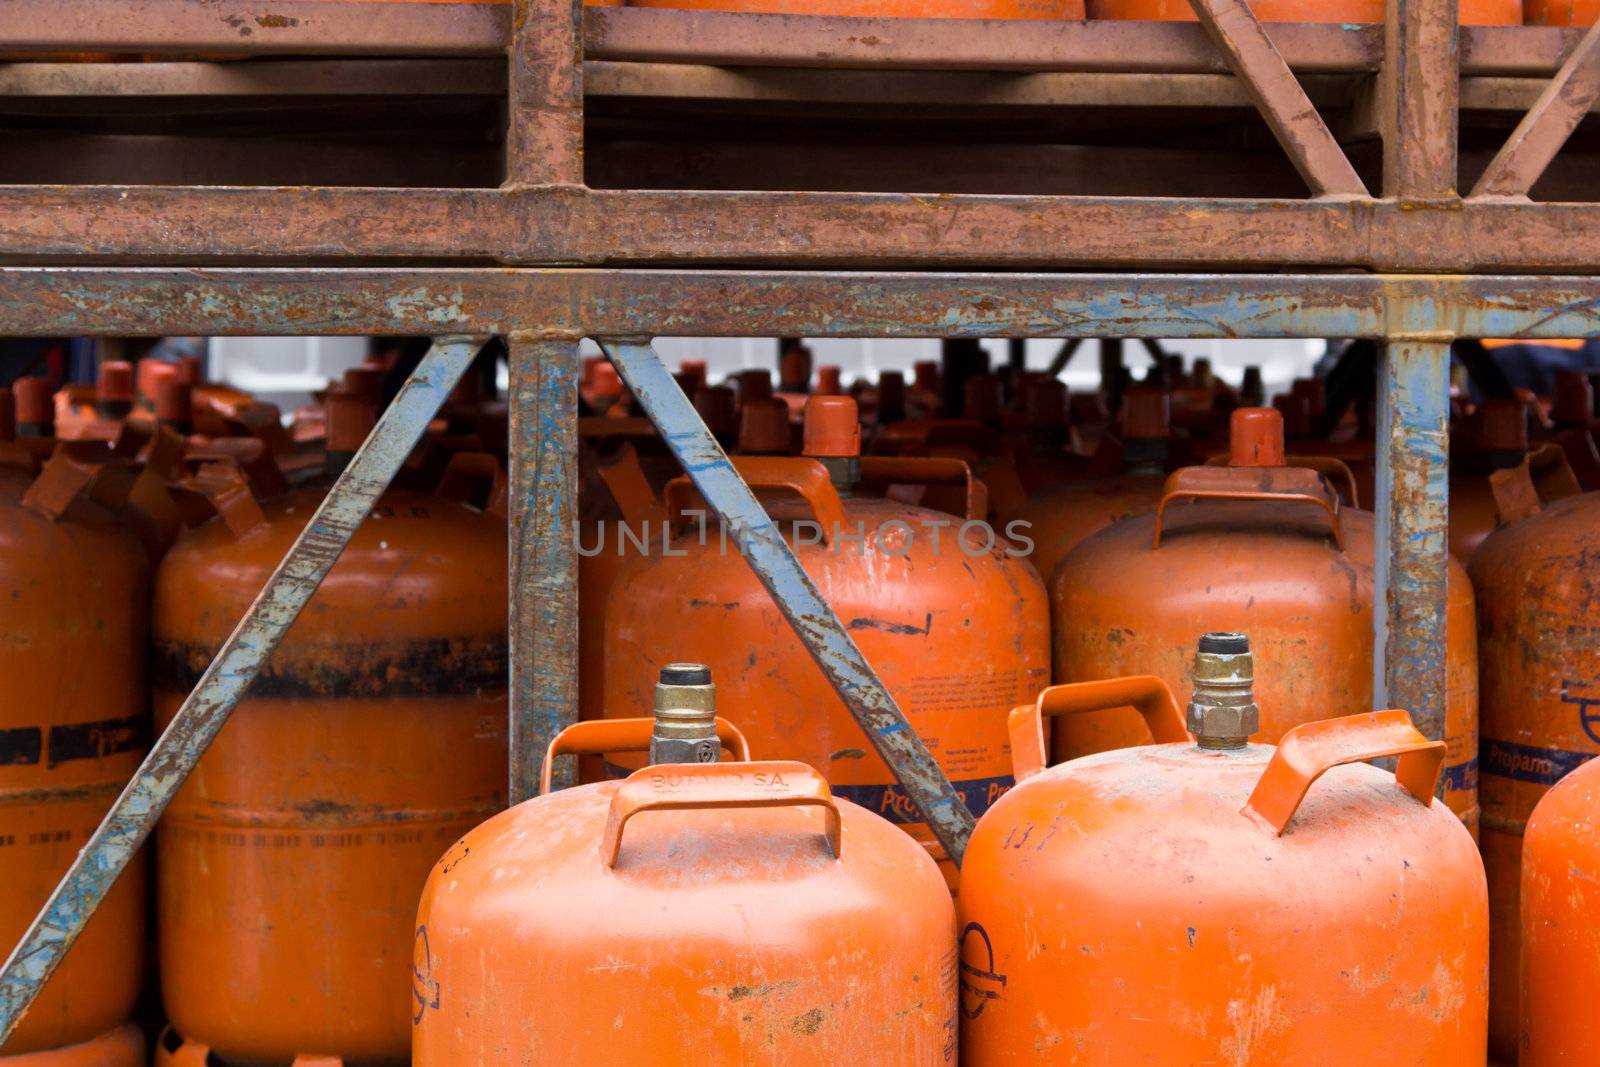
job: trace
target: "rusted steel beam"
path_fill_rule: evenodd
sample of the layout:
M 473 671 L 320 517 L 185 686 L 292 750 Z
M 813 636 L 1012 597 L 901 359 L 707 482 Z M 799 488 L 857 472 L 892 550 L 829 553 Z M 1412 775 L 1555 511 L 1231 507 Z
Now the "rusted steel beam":
M 509 82 L 508 114 L 509 124 L 506 146 L 508 186 L 582 184 L 583 86 L 581 27 L 584 0 L 512 0 L 514 14 L 508 66 Z
M 1379 127 L 1384 146 L 1383 195 L 1405 202 L 1447 200 L 1456 197 L 1459 77 L 1458 60 L 1458 0 L 1391 0 L 1386 7 L 1384 63 L 1379 85 Z
M 1587 32 L 1577 48 L 1524 117 L 1491 162 L 1471 191 L 1472 197 L 1525 197 L 1600 95 L 1600 23 L 1596 23 Z
M 1448 377 L 1451 343 L 1447 336 L 1427 335 L 1392 340 L 1385 346 L 1380 368 L 1376 522 L 1376 590 L 1373 699 L 1375 709 L 1400 708 L 1409 711 L 1418 729 L 1432 740 L 1444 738 L 1446 680 Z
M 648 343 L 602 340 L 601 345 L 711 509 L 717 513 L 738 548 L 874 748 L 888 766 L 953 862 L 959 867 L 975 820 L 963 799 L 941 769 L 774 524 L 708 430 L 686 396 Z M 734 642 L 746 635 L 729 634 Z
M 230 714 L 410 453 L 477 351 L 478 342 L 454 337 L 437 343 L 418 367 L 314 513 L 265 586 L 123 790 L 0 971 L 0 1043 L 4 1043 L 228 719 Z
M 509 453 L 509 557 L 512 597 L 509 618 L 511 676 L 509 796 L 512 804 L 538 795 L 542 757 L 554 736 L 578 719 L 578 590 L 574 522 L 576 517 L 577 391 L 579 361 L 577 336 L 513 335 L 510 342 Z M 555 768 L 557 787 L 575 784 L 575 761 L 559 761 Z
M 24 52 L 197 54 L 474 55 L 504 54 L 511 9 L 503 3 L 446 2 L 430 3 L 352 3 L 339 0 L 295 0 L 291 3 L 274 3 L 269 0 L 6 0 L 0 7 L 0 53 Z
M 1273 134 L 1315 196 L 1367 197 L 1368 191 L 1317 110 L 1245 0 L 1190 0 L 1191 7 L 1235 75 L 1242 81 Z
M 0 97 L 48 98 L 53 97 L 204 97 L 209 99 L 247 97 L 405 96 L 410 97 L 500 96 L 505 92 L 504 64 L 486 59 L 341 58 L 337 59 L 266 59 L 248 63 L 187 62 L 98 63 L 80 62 L 21 62 L 0 64 Z
M 761 193 L 545 188 L 508 191 L 297 188 L 55 187 L 5 186 L 0 188 L 0 261 L 55 259 L 172 262 L 444 259 L 533 263 L 917 267 L 1036 269 L 1290 269 L 1313 266 L 1401 270 L 1555 273 L 1600 271 L 1600 205 L 1481 201 L 1420 206 L 1358 200 L 1202 200 L 1154 197 L 948 196 L 890 193 Z
M 28 268 L 0 268 L 0 333 L 11 336 L 117 335 L 414 334 L 440 330 L 478 334 L 536 331 L 632 335 L 876 337 L 1118 337 L 1198 338 L 1383 337 L 1388 306 L 1403 301 L 1425 329 L 1447 329 L 1461 336 L 1550 338 L 1600 336 L 1600 279 L 1579 277 L 1396 276 L 1361 274 L 1272 275 L 899 273 L 542 269 Z

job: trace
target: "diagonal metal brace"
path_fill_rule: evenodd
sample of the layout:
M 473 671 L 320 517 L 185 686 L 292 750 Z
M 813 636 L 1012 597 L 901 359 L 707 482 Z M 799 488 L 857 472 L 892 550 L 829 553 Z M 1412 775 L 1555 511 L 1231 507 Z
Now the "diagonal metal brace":
M 1245 0 L 1189 0 L 1192 8 L 1235 75 L 1244 85 L 1274 135 L 1315 196 L 1368 197 L 1368 190 L 1299 82 Z
M 972 814 L 781 535 L 648 342 L 601 341 L 601 346 L 706 501 L 719 515 L 745 559 L 929 826 L 952 861 L 959 867 L 974 823 Z
M 1600 95 L 1600 21 L 1591 27 L 1486 168 L 1469 195 L 1473 197 L 1526 197 Z
M 265 586 L 137 770 L 0 971 L 0 1045 L 5 1042 L 223 726 L 237 704 L 406 459 L 481 346 L 478 340 L 450 338 L 435 343 L 328 493 Z

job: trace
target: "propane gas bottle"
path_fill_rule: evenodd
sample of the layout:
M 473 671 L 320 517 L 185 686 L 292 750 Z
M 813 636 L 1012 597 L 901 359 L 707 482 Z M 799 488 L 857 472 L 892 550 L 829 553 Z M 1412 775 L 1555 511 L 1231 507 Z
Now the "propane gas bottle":
M 975 814 L 980 813 L 1010 785 L 1004 708 L 1036 690 L 1047 675 L 1048 645 L 1043 588 L 1031 566 L 984 524 L 981 485 L 958 459 L 859 457 L 855 402 L 847 397 L 813 397 L 806 407 L 806 457 L 736 457 L 732 463 L 761 498 L 779 531 Z M 717 669 L 736 722 L 760 753 L 802 760 L 829 778 L 834 793 L 902 825 L 933 851 L 933 835 L 743 558 L 731 534 L 686 517 L 705 508 L 684 479 L 668 485 L 666 511 L 678 527 L 667 546 L 623 561 L 605 603 L 606 713 L 643 704 L 667 648 L 678 650 Z M 857 493 L 867 484 L 959 483 L 969 502 L 963 517 Z
M 1482 777 L 1483 822 L 1482 847 L 1489 880 L 1493 933 L 1491 1021 L 1491 1047 L 1499 1056 L 1513 1056 L 1517 1040 L 1518 906 L 1523 828 L 1535 806 L 1554 783 L 1600 752 L 1600 589 L 1600 571 L 1593 562 L 1600 549 L 1600 493 L 1581 494 L 1559 446 L 1538 448 L 1516 467 L 1496 472 L 1490 479 L 1503 525 L 1485 540 L 1473 558 L 1470 573 L 1477 589 L 1483 708 Z
M 1017 785 L 981 819 L 966 849 L 959 902 L 963 1031 L 961 1061 L 965 1067 L 1026 1064 L 1281 1067 L 1380 1063 L 1483 1067 L 1487 1009 L 1487 916 L 1484 878 L 1471 835 L 1433 795 L 1446 747 L 1419 734 L 1404 711 L 1386 711 L 1308 722 L 1286 733 L 1277 747 L 1249 743 L 1257 728 L 1249 643 L 1243 634 L 1201 637 L 1186 724 L 1166 683 L 1153 675 L 1053 687 L 1010 717 Z M 1138 706 L 1158 743 L 1092 755 L 1045 770 L 1044 718 L 1059 726 L 1074 715 L 1117 705 Z M 1393 774 L 1360 762 L 1398 756 Z
M 565 1067 L 615 1063 L 741 1067 L 750 1064 L 860 1064 L 933 1067 L 954 1062 L 957 1036 L 953 904 L 929 854 L 889 822 L 833 794 L 817 770 L 798 762 L 716 762 L 718 739 L 745 757 L 737 729 L 713 726 L 715 688 L 704 664 L 668 664 L 655 693 L 656 720 L 611 719 L 574 725 L 551 744 L 543 774 L 546 790 L 555 756 L 649 748 L 650 765 L 628 777 L 544 794 L 485 821 L 443 854 L 422 893 L 413 942 L 413 1063 L 418 1067 L 516 1062 Z
M 485 466 L 458 455 L 436 494 L 392 491 L 381 497 L 175 799 L 158 835 L 162 984 L 167 1013 L 182 1040 L 163 1048 L 161 1063 L 201 1062 L 209 1048 L 220 1061 L 284 1063 L 301 1054 L 403 1063 L 409 1046 L 410 943 L 416 896 L 440 850 L 503 803 L 506 759 L 506 545 L 504 520 L 470 505 L 486 488 Z M 156 715 L 165 724 L 320 503 L 324 489 L 306 489 L 258 502 L 237 467 L 207 463 L 185 486 L 189 505 L 206 504 L 218 514 L 182 536 L 157 573 L 154 611 Z M 335 409 L 329 432 L 330 473 L 348 462 L 350 436 Z
M 1588 763 L 1572 772 L 1541 798 L 1525 828 L 1521 877 L 1521 988 L 1520 1067 L 1551 1067 L 1600 1062 L 1600 1032 L 1593 1024 L 1593 997 L 1600 984 L 1600 842 L 1600 763 Z
M 0 494 L 0 625 L 7 638 L 0 646 L 0 877 L 0 942 L 8 950 L 19 941 L 139 763 L 149 728 L 144 680 L 149 572 L 143 548 L 118 514 L 137 475 L 137 466 L 112 461 L 89 465 L 61 449 L 19 494 Z M 113 887 L 59 968 L 0 1050 L 4 1067 L 134 1067 L 142 1062 L 143 1040 L 136 1028 L 124 1026 L 138 994 L 144 954 L 145 866 L 141 852 Z
M 1249 630 L 1263 668 L 1262 713 L 1255 741 L 1274 742 L 1303 722 L 1371 709 L 1375 521 L 1372 513 L 1343 505 L 1330 480 L 1317 470 L 1284 465 L 1281 415 L 1272 408 L 1250 408 L 1232 413 L 1231 465 L 1184 468 L 1172 475 L 1154 512 L 1121 520 L 1085 539 L 1061 563 L 1051 581 L 1056 681 L 1065 683 L 1145 671 L 1163 678 L 1183 700 L 1189 693 L 1190 642 L 1207 623 Z M 1477 660 L 1473 592 L 1463 569 L 1452 560 L 1448 569 L 1445 800 L 1473 830 L 1477 822 Z M 1061 760 L 1149 741 L 1147 726 L 1126 709 L 1066 717 L 1054 725 L 1055 756 Z

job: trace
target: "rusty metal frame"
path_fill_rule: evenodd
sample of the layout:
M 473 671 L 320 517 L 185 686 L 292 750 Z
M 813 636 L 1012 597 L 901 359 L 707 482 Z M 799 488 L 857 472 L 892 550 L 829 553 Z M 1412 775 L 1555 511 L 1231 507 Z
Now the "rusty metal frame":
M 482 345 L 466 338 L 444 338 L 433 346 L 333 485 L 262 590 L 151 749 L 0 970 L 0 1044 L 4 1043 L 209 747 L 236 706 L 414 447 Z
M 1600 95 L 1600 22 L 1591 27 L 1558 73 L 1546 86 L 1543 92 L 1490 163 L 1470 193 L 1470 197 L 1525 197 Z
M 1376 631 L 1383 664 L 1379 695 L 1413 702 L 1423 732 L 1440 737 L 1443 727 L 1444 366 L 1452 336 L 1600 336 L 1600 279 L 1543 277 L 1074 275 L 526 269 L 0 268 L 0 329 L 9 334 L 133 334 L 169 331 L 217 334 L 407 334 L 422 331 L 510 334 L 512 347 L 512 737 L 530 751 L 576 715 L 576 572 L 572 529 L 575 435 L 572 405 L 580 334 L 625 337 L 671 333 L 744 335 L 1149 337 L 1362 336 L 1391 341 L 1384 381 L 1380 580 L 1391 593 Z M 329 497 L 0 973 L 0 1040 L 37 993 L 247 685 L 468 363 L 477 345 L 454 340 L 438 344 Z M 967 826 L 948 786 L 838 626 L 786 551 L 761 539 L 753 501 L 647 343 L 607 344 L 620 369 L 719 512 L 752 532 L 740 546 L 868 731 L 893 769 L 959 858 Z M 526 760 L 512 763 L 512 790 L 525 786 Z

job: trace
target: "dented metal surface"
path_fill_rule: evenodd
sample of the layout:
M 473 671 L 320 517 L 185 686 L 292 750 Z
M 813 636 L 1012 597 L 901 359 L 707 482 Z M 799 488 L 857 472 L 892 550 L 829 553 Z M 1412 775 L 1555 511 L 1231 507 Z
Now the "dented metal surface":
M 1447 594 L 1448 406 L 1449 340 L 1401 339 L 1389 342 L 1380 365 L 1376 522 L 1373 707 L 1408 709 L 1419 730 L 1432 740 L 1445 737 Z
M 950 858 L 959 866 L 975 821 L 965 802 L 923 743 L 817 587 L 648 343 L 602 340 L 602 346 L 695 485 L 732 534 L 734 542 L 881 757 L 885 761 Z
M 475 355 L 479 343 L 453 337 L 435 344 L 332 488 L 248 612 L 212 662 L 167 729 L 162 734 L 0 971 L 0 1043 L 9 1035 L 133 857 L 251 683 L 367 515 Z

